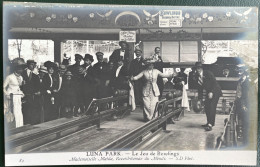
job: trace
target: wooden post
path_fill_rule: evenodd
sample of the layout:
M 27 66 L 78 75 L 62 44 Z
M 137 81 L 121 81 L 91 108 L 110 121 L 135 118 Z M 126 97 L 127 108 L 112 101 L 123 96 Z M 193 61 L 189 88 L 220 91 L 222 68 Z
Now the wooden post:
M 54 62 L 62 63 L 61 62 L 61 40 L 59 39 L 55 39 L 53 40 L 54 42 Z
M 235 123 L 234 117 L 234 113 L 231 113 L 230 116 L 230 145 L 233 146 L 234 146 L 234 140 L 235 130 L 234 121 Z

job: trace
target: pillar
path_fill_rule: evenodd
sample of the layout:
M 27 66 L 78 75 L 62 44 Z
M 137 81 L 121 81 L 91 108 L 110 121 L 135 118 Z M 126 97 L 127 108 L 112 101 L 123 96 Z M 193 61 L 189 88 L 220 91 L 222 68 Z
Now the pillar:
M 55 39 L 53 40 L 54 42 L 54 62 L 62 63 L 61 62 L 61 40 L 59 39 Z

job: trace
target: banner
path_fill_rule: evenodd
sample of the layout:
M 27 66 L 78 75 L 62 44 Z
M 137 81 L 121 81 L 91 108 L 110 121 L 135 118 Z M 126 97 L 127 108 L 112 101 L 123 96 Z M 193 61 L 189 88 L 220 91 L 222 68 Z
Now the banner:
M 121 41 L 132 42 L 136 42 L 136 31 L 120 31 L 119 36 L 119 40 Z
M 182 27 L 182 10 L 162 10 L 161 12 L 160 10 L 159 17 L 159 27 Z

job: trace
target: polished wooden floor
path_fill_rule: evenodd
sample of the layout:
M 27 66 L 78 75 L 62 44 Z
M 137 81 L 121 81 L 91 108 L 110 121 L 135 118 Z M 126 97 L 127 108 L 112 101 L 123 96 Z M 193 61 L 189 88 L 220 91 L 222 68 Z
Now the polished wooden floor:
M 206 123 L 206 118 L 205 114 L 198 114 L 191 112 L 185 111 L 184 116 L 181 120 L 177 121 L 173 124 L 167 124 L 167 130 L 161 132 L 151 140 L 153 140 L 148 147 L 143 147 L 144 150 L 210 150 L 215 148 L 216 138 L 223 132 L 224 124 L 224 119 L 227 118 L 227 115 L 217 115 L 216 120 L 216 125 L 214 126 L 212 131 L 205 131 L 201 125 Z M 102 124 L 100 129 L 93 128 L 89 129 L 85 129 L 46 144 L 29 151 L 30 152 L 66 152 L 89 151 L 94 151 L 117 139 L 127 133 L 144 124 L 143 118 L 143 114 L 141 109 L 137 109 L 130 114 L 116 121 L 106 121 Z M 149 140 L 147 143 L 149 144 Z

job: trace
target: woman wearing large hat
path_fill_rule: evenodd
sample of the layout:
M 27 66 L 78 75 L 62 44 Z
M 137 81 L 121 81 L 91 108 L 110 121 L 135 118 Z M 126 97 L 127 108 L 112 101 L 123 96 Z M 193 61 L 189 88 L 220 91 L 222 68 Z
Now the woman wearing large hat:
M 15 126 L 16 128 L 22 126 L 23 126 L 24 122 L 23 121 L 22 106 L 21 99 L 24 95 L 20 88 L 21 87 L 23 83 L 23 79 L 21 75 L 23 71 L 26 67 L 26 65 L 23 59 L 21 58 L 17 58 L 12 61 L 11 66 L 12 67 L 14 72 L 6 77 L 6 78 L 3 85 L 4 89 L 4 96 L 5 94 L 4 101 L 4 107 L 5 121 L 6 123 L 10 123 L 14 121 L 15 119 Z
M 154 63 L 157 62 L 151 59 L 145 59 L 144 61 L 146 65 L 146 69 L 144 70 L 136 76 L 135 77 L 131 77 L 131 80 L 137 80 L 143 77 L 144 77 L 144 81 L 145 81 L 142 93 L 143 95 L 143 99 L 144 107 L 143 109 L 144 113 L 144 117 L 145 121 L 148 121 L 152 119 L 153 118 L 156 104 L 159 100 L 159 98 L 160 92 L 157 84 L 157 80 L 158 76 L 167 78 L 176 76 L 176 74 L 164 74 L 158 70 L 156 69 L 154 69 Z
M 58 112 L 56 108 L 54 95 L 55 83 L 56 85 L 55 80 L 56 80 L 53 74 L 57 70 L 57 66 L 54 62 L 48 61 L 44 63 L 44 65 L 47 69 L 48 74 L 45 74 L 42 80 L 42 93 L 44 96 L 44 120 L 45 122 L 48 121 L 58 118 Z

